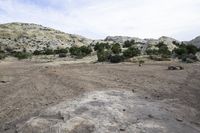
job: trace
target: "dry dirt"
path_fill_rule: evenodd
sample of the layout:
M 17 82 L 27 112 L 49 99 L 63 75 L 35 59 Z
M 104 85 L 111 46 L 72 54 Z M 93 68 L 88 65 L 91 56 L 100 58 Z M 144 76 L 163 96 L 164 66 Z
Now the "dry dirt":
M 169 63 L 152 63 L 146 64 L 140 67 L 136 64 L 123 63 L 121 64 L 95 64 L 89 63 L 67 64 L 63 64 L 51 65 L 54 63 L 39 63 L 27 61 L 15 61 L 11 62 L 0 62 L 0 132 L 10 133 L 15 131 L 16 124 L 26 121 L 33 116 L 37 116 L 41 111 L 62 102 L 70 100 L 83 94 L 95 91 L 107 91 L 111 90 L 120 91 L 129 91 L 137 95 L 141 99 L 145 101 L 164 101 L 174 109 L 168 109 L 168 111 L 177 113 L 175 109 L 180 109 L 182 110 L 177 117 L 175 115 L 174 119 L 178 122 L 183 122 L 188 123 L 198 131 L 200 131 L 200 63 L 192 64 L 183 64 L 171 62 Z M 170 71 L 166 68 L 171 64 L 176 64 L 184 66 L 184 70 L 176 71 Z

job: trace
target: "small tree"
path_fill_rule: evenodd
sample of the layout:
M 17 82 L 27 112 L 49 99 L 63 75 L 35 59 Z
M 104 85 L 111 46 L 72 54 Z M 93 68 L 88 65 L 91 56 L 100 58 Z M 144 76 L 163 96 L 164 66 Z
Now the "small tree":
M 168 48 L 167 45 L 162 42 L 161 42 L 157 45 L 159 49 L 158 52 L 160 55 L 168 56 L 172 54 L 171 53 Z
M 125 40 L 123 47 L 127 48 L 132 46 L 135 45 L 135 40 L 130 40 L 132 41 L 127 40 L 126 42 Z
M 119 63 L 123 61 L 124 61 L 124 59 L 123 55 L 115 54 L 116 55 L 111 55 L 110 58 L 110 62 L 113 63 Z
M 95 51 L 101 51 L 105 49 L 108 49 L 106 50 L 110 49 L 110 45 L 107 43 L 101 43 L 97 42 L 94 48 Z
M 190 54 L 194 54 L 195 55 L 197 53 L 198 49 L 196 46 L 189 44 L 191 45 L 186 45 L 187 53 Z
M 131 58 L 140 54 L 140 50 L 134 47 L 131 47 L 129 48 L 123 52 L 124 57 L 127 58 Z
M 91 54 L 92 50 L 90 46 L 82 46 L 81 45 L 80 50 L 83 54 L 83 56 L 87 56 L 87 55 Z
M 102 50 L 103 51 L 97 51 L 97 57 L 99 62 L 102 62 L 109 61 L 111 54 L 111 52 L 110 51 L 106 51 Z
M 116 43 L 114 44 L 113 44 L 111 49 L 114 54 L 118 54 L 121 53 L 122 50 L 120 44 Z

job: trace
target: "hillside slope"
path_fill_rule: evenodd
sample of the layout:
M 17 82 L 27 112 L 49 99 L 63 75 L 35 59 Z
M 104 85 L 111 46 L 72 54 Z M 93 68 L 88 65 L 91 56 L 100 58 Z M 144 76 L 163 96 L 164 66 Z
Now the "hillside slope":
M 1 24 L 0 27 L 0 43 L 1 49 L 10 48 L 16 51 L 20 51 L 24 49 L 28 51 L 33 51 L 37 49 L 42 49 L 46 47 L 52 48 L 55 49 L 58 47 L 70 47 L 75 45 L 80 46 L 84 45 L 88 45 L 93 41 L 91 40 L 78 35 L 69 34 L 56 30 L 39 25 L 35 24 L 21 23 L 8 23 L 6 24 Z
M 190 43 L 188 44 L 192 44 L 200 48 L 200 36 L 199 36 L 194 39 L 188 42 Z

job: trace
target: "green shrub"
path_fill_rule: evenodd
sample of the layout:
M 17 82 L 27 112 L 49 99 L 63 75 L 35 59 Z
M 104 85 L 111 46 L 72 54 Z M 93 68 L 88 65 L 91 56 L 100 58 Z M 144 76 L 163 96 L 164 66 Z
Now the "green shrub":
M 81 52 L 79 48 L 75 46 L 74 46 L 70 48 L 69 51 L 72 56 L 80 56 L 81 54 Z
M 158 52 L 160 55 L 169 55 L 167 56 L 171 55 L 171 53 L 168 48 L 167 45 L 162 42 L 161 42 L 157 45 L 159 49 Z
M 182 58 L 180 57 L 186 54 L 187 54 L 187 49 L 183 47 L 179 47 L 181 48 L 177 48 L 172 51 L 177 55 L 175 56 L 178 56 L 180 58 Z
M 123 52 L 124 57 L 127 58 L 131 58 L 140 54 L 140 50 L 134 47 L 129 47 L 128 49 Z
M 55 50 L 54 49 L 55 54 L 66 53 L 67 54 L 69 50 L 68 48 L 60 48 Z
M 194 60 L 195 63 L 196 59 L 195 55 L 198 51 L 198 48 L 196 46 L 189 44 L 191 45 L 180 44 L 182 45 L 178 45 L 180 46 L 172 51 L 175 53 L 176 57 L 177 57 L 182 60 L 182 61 L 187 62 L 187 60 L 189 60 L 188 62 L 193 62 L 190 60 Z
M 14 57 L 18 58 L 19 60 L 23 59 L 27 59 L 31 57 L 32 55 L 30 53 L 24 52 L 16 52 L 14 55 Z
M 102 62 L 109 61 L 111 54 L 111 52 L 110 51 L 106 51 L 102 50 L 103 51 L 97 51 L 97 57 L 99 62 Z
M 44 50 L 44 54 L 47 55 L 51 55 L 55 54 L 54 50 L 53 49 L 45 48 Z
M 190 54 L 196 54 L 198 50 L 199 49 L 195 46 L 190 44 L 191 45 L 186 45 L 187 53 Z
M 76 56 L 78 58 L 82 58 L 90 54 L 92 51 L 91 47 L 87 46 L 89 47 L 84 46 L 78 47 L 74 46 L 69 49 L 70 53 L 72 56 Z
M 81 53 L 82 51 L 83 56 L 87 56 L 87 55 L 91 54 L 92 50 L 90 46 L 81 46 L 80 49 Z
M 127 40 L 126 42 L 125 40 L 123 47 L 126 48 L 130 47 L 134 45 L 135 45 L 135 40 L 130 40 L 132 41 Z
M 114 44 L 113 44 L 111 49 L 114 54 L 120 54 L 122 50 L 120 44 L 116 43 Z
M 116 55 L 111 55 L 110 58 L 110 62 L 113 63 L 119 63 L 123 61 L 124 61 L 124 59 L 123 55 L 115 54 Z
M 103 51 L 104 49 L 108 49 L 106 50 L 110 49 L 110 45 L 107 43 L 101 43 L 97 42 L 94 48 L 95 51 Z
M 40 55 L 44 54 L 44 51 L 40 50 L 35 50 L 33 53 L 33 55 Z

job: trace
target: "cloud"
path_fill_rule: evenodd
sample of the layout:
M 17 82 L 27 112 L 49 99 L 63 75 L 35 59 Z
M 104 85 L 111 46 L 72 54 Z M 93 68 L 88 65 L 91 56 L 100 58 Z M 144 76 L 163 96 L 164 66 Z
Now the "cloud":
M 108 35 L 120 35 L 135 36 L 143 38 L 157 38 L 163 35 L 175 37 L 181 40 L 189 40 L 200 34 L 200 13 L 200 0 L 151 0 L 104 0 L 98 1 L 100 0 L 0 0 L 0 23 L 13 22 L 13 21 L 37 23 L 64 31 L 70 33 L 80 34 L 90 38 L 103 38 Z

